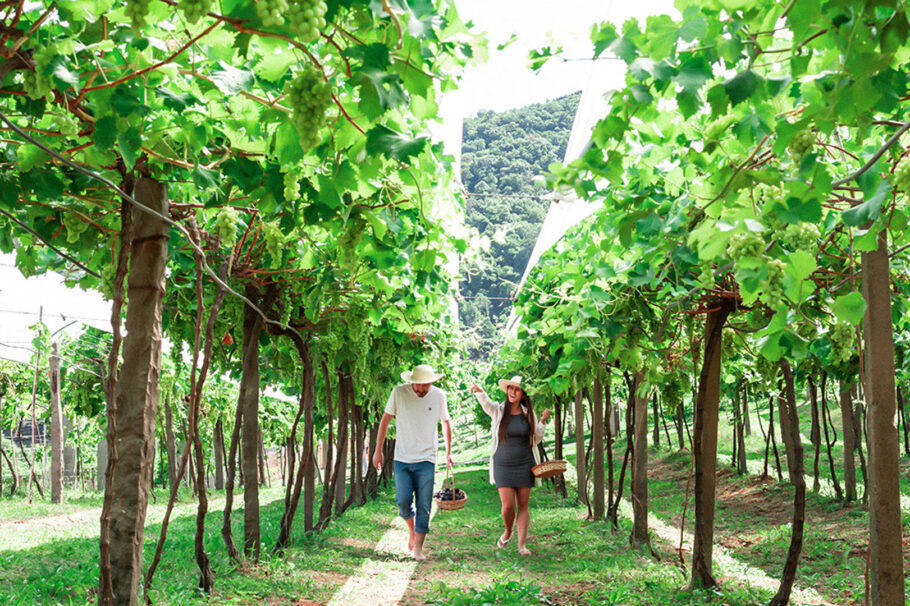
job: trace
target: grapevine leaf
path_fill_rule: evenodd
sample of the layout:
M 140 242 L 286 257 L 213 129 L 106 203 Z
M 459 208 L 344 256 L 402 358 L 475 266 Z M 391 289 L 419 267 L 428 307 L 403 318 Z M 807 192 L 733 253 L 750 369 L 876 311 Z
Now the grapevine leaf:
M 724 88 L 728 97 L 734 106 L 750 98 L 756 91 L 760 82 L 760 78 L 751 70 L 746 69 L 724 83 Z
M 266 80 L 273 82 L 277 82 L 286 74 L 290 67 L 297 60 L 294 54 L 286 52 L 287 44 L 278 39 L 265 37 L 261 37 L 256 40 L 262 54 L 254 69 L 257 75 Z
M 235 95 L 241 92 L 249 92 L 253 86 L 254 80 L 252 72 L 235 68 L 224 61 L 219 61 L 219 69 L 213 72 L 211 78 L 217 88 L 226 95 Z
M 683 91 L 692 93 L 698 91 L 704 83 L 708 81 L 711 77 L 711 69 L 701 57 L 696 56 L 684 62 L 680 68 L 679 72 L 672 80 L 681 87 Z
M 378 125 L 367 132 L 366 152 L 373 154 L 380 154 L 404 162 L 409 158 L 418 155 L 425 147 L 429 139 L 425 136 L 416 137 L 412 139 L 383 125 Z
M 121 155 L 128 170 L 132 170 L 141 148 L 139 133 L 135 127 L 131 127 L 125 132 L 118 132 L 117 135 L 118 148 Z
M 305 154 L 300 144 L 300 137 L 298 132 L 294 125 L 289 122 L 285 122 L 278 127 L 275 134 L 275 143 L 274 148 L 278 162 L 282 165 L 292 165 L 302 160 Z
M 23 172 L 27 172 L 46 161 L 50 156 L 41 149 L 34 145 L 30 144 L 23 144 L 18 147 L 16 154 L 19 169 Z
M 634 43 L 626 37 L 617 39 L 609 45 L 608 49 L 629 65 L 638 55 L 638 51 Z
M 788 273 L 798 280 L 805 280 L 816 270 L 817 264 L 813 255 L 806 251 L 802 250 L 798 250 L 788 255 Z
M 886 180 L 882 179 L 879 184 L 874 194 L 858 205 L 847 210 L 842 213 L 844 224 L 851 227 L 855 227 L 863 225 L 878 218 L 881 212 L 884 203 L 891 191 L 891 184 Z
M 834 313 L 837 318 L 845 322 L 855 325 L 859 324 L 862 319 L 866 309 L 866 303 L 860 293 L 855 291 L 845 295 L 838 296 L 835 300 L 834 309 Z
M 649 48 L 649 55 L 656 60 L 660 60 L 671 55 L 677 40 L 678 30 L 678 26 L 669 15 L 658 15 L 647 18 L 647 29 L 651 39 L 651 44 Z
M 220 185 L 220 173 L 209 169 L 203 166 L 197 165 L 193 172 L 193 180 L 196 185 L 202 189 L 217 189 Z
M 376 119 L 389 109 L 399 106 L 407 101 L 407 96 L 401 84 L 401 78 L 396 74 L 373 69 L 363 69 L 358 73 L 361 77 L 360 100 L 358 106 L 369 119 Z
M 591 37 L 594 47 L 594 56 L 598 57 L 613 44 L 614 41 L 619 37 L 615 27 L 612 23 L 604 22 L 595 27 Z

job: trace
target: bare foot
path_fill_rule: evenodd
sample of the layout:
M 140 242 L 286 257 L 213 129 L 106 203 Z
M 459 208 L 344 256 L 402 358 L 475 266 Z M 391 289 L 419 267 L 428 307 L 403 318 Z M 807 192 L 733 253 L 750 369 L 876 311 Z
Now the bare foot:
M 418 561 L 422 561 L 426 560 L 426 556 L 425 555 L 421 549 L 418 549 L 414 550 L 413 555 L 414 560 Z
M 531 555 L 531 551 L 527 548 L 524 546 L 519 546 L 518 550 L 519 554 L 523 556 L 527 556 Z
M 414 531 L 410 531 L 409 536 L 408 547 L 408 551 L 413 551 L 415 546 L 415 539 L 416 541 L 415 533 Z

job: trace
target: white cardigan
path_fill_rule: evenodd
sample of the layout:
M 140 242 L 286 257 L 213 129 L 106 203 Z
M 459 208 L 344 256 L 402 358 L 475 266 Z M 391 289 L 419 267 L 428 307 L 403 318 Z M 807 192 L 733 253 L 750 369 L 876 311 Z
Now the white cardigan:
M 489 463 L 489 479 L 490 483 L 495 483 L 493 471 L 493 457 L 499 445 L 498 429 L 505 410 L 505 402 L 493 402 L 485 392 L 476 392 L 475 394 L 483 409 L 491 418 L 491 425 L 492 445 Z M 531 424 L 533 428 L 536 425 L 532 438 L 531 450 L 536 464 L 540 464 L 540 458 L 537 446 L 543 439 L 543 435 L 545 430 L 545 423 L 537 421 L 537 419 L 532 409 L 531 414 Z M 540 480 L 535 478 L 535 484 L 540 486 Z M 522 412 L 527 413 L 526 408 L 522 405 Z

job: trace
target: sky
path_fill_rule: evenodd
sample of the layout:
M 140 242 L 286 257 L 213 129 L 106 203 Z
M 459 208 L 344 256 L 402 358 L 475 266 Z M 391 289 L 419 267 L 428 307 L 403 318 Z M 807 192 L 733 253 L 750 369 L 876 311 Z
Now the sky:
M 460 88 L 465 115 L 469 117 L 484 109 L 502 111 L 544 101 L 582 90 L 592 77 L 592 46 L 590 35 L 592 25 L 608 21 L 620 26 L 631 16 L 643 21 L 648 15 L 674 12 L 672 0 L 488 0 L 454 0 L 462 20 L 472 21 L 476 29 L 487 34 L 490 44 L 490 60 L 484 65 L 468 68 Z M 567 61 L 551 59 L 537 75 L 526 67 L 529 51 L 550 45 L 564 47 L 562 55 Z M 517 40 L 501 51 L 496 50 L 496 46 L 509 40 L 514 33 Z
M 672 0 L 558 0 L 454 0 L 463 20 L 473 22 L 477 31 L 486 32 L 489 40 L 490 58 L 487 63 L 467 69 L 457 93 L 447 95 L 441 102 L 441 111 L 446 118 L 438 135 L 450 145 L 460 146 L 463 118 L 475 115 L 482 110 L 502 111 L 552 99 L 581 90 L 593 84 L 605 91 L 613 83 L 598 81 L 606 72 L 591 61 L 590 29 L 593 24 L 608 20 L 620 25 L 631 15 L 643 20 L 649 14 L 672 11 Z M 12 255 L 0 254 L 0 359 L 11 358 L 20 361 L 29 361 L 32 334 L 28 327 L 37 321 L 40 307 L 44 307 L 44 321 L 52 332 L 67 326 L 66 331 L 76 335 L 82 321 L 109 330 L 109 304 L 97 294 L 64 287 L 62 277 L 53 274 L 25 280 L 14 267 Z M 563 46 L 562 56 L 570 60 L 551 60 L 537 75 L 527 68 L 528 52 L 548 45 Z M 495 48 L 509 39 L 514 33 L 518 38 L 500 52 Z M 609 78 L 617 78 L 613 69 Z

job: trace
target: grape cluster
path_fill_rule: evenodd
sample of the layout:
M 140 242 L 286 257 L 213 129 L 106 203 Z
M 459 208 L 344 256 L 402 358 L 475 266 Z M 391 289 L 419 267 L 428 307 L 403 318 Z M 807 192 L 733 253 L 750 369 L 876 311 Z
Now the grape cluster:
M 277 26 L 284 24 L 284 19 L 283 15 L 290 9 L 286 0 L 259 0 L 256 4 L 257 13 L 263 25 L 268 26 Z
M 626 371 L 635 372 L 641 369 L 643 359 L 640 348 L 634 346 L 630 347 L 624 347 L 619 352 L 619 360 L 621 368 Z
M 275 268 L 281 264 L 282 256 L 282 252 L 285 242 L 285 237 L 278 225 L 274 223 L 263 223 L 262 232 L 266 247 L 271 259 L 270 267 Z
M 356 247 L 365 229 L 366 225 L 365 221 L 358 217 L 353 217 L 349 221 L 344 232 L 340 236 L 337 240 L 339 265 L 344 269 L 351 270 L 356 266 L 358 259 L 356 251 Z
M 766 263 L 768 272 L 766 278 L 762 281 L 760 285 L 762 291 L 760 298 L 765 304 L 773 309 L 779 307 L 783 298 L 783 284 L 784 270 L 786 266 L 784 262 L 777 259 L 769 259 Z
M 128 0 L 125 10 L 126 16 L 130 18 L 133 28 L 137 30 L 147 25 L 147 18 L 149 14 L 149 7 L 151 3 L 151 0 Z
M 817 247 L 817 242 L 820 236 L 820 231 L 817 225 L 804 222 L 802 223 L 788 225 L 783 231 L 778 239 L 788 244 L 795 250 L 811 250 Z
M 105 300 L 113 300 L 113 285 L 116 269 L 116 267 L 112 264 L 108 264 L 103 266 L 100 273 L 100 279 L 98 287 L 98 291 Z
M 893 182 L 894 186 L 901 190 L 905 191 L 910 190 L 910 160 L 904 159 L 898 163 L 894 170 L 893 177 Z
M 319 72 L 312 68 L 306 68 L 287 84 L 287 92 L 293 111 L 292 117 L 299 134 L 301 145 L 305 151 L 313 148 L 319 141 L 319 130 L 325 118 L 326 109 L 331 101 L 331 91 L 329 85 L 324 80 Z
M 61 113 L 54 115 L 54 122 L 58 130 L 64 135 L 70 137 L 74 137 L 78 136 L 81 124 L 77 118 L 72 114 L 66 111 L 61 112 Z
M 35 70 L 25 70 L 23 78 L 23 89 L 29 97 L 36 100 L 46 98 L 50 101 L 53 99 L 49 95 L 53 88 L 52 78 L 44 73 L 44 69 L 57 55 L 56 50 L 50 46 L 44 46 L 34 50 L 33 57 L 35 64 Z
M 88 228 L 88 224 L 80 219 L 75 213 L 69 212 L 62 213 L 62 220 L 67 232 L 67 242 L 71 244 L 77 242 L 81 236 Z
M 288 13 L 291 29 L 296 33 L 302 42 L 311 42 L 319 37 L 320 30 L 326 26 L 325 14 L 327 10 L 327 6 L 324 0 L 291 0 Z
M 232 248 L 236 242 L 237 238 L 237 212 L 231 207 L 223 207 L 216 218 L 216 224 L 219 238 L 224 246 Z
M 727 248 L 728 257 L 737 265 L 744 259 L 752 257 L 760 257 L 764 254 L 765 243 L 763 238 L 758 234 L 751 232 L 735 233 L 731 238 Z
M 290 201 L 297 200 L 300 195 L 300 176 L 296 170 L 288 170 L 283 174 L 284 190 L 284 194 L 285 200 Z
M 849 361 L 855 352 L 854 344 L 855 332 L 855 328 L 847 322 L 837 322 L 831 328 L 828 335 L 832 345 L 832 354 L 836 360 L 844 362 Z
M 445 487 L 434 494 L 435 499 L 442 501 L 457 501 L 466 498 L 464 492 L 458 488 Z
M 796 132 L 789 143 L 787 148 L 796 164 L 799 164 L 804 156 L 810 152 L 815 142 L 815 135 L 810 128 Z
M 179 0 L 178 8 L 183 12 L 184 17 L 188 23 L 193 24 L 197 23 L 199 20 L 209 12 L 211 0 Z

